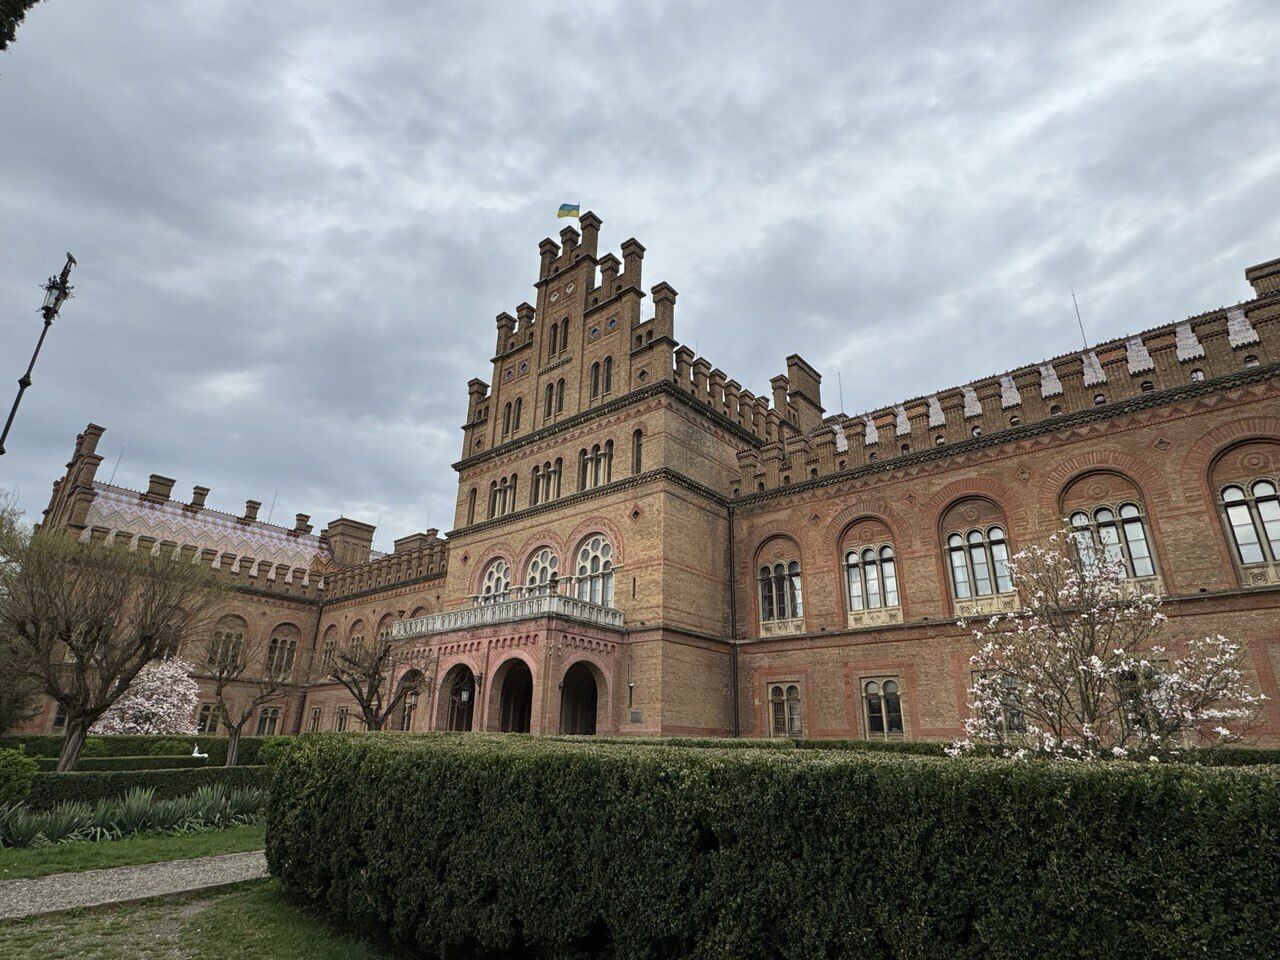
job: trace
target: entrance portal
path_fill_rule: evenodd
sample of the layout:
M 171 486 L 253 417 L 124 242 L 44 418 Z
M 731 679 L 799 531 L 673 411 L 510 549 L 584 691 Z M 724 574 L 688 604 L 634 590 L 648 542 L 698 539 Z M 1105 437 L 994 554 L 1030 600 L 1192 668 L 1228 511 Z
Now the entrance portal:
M 470 731 L 472 727 L 475 701 L 475 678 L 471 670 L 463 664 L 459 664 L 450 670 L 444 679 L 442 686 L 448 698 L 447 702 L 446 729 L 450 731 Z
M 596 734 L 596 723 L 598 692 L 596 679 L 590 666 L 586 662 L 579 661 L 571 666 L 565 674 L 562 686 L 560 721 L 560 732 L 564 734 L 591 735 Z
M 501 732 L 529 733 L 530 727 L 533 687 L 533 678 L 529 667 L 523 660 L 513 659 L 502 665 L 495 676 L 500 684 L 501 695 L 500 706 L 500 728 Z

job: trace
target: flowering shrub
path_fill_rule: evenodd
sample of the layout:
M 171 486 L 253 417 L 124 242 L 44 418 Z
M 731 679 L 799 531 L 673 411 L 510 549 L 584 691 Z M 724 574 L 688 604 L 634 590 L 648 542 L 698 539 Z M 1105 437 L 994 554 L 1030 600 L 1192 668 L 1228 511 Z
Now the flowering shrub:
M 953 755 L 985 745 L 1012 756 L 1048 756 L 1061 759 L 1167 759 L 1187 747 L 1236 741 L 1256 714 L 1264 697 L 1251 689 L 1242 670 L 1244 652 L 1241 644 L 1219 635 L 1179 643 L 1179 656 L 1157 642 L 1166 622 L 1159 596 L 1128 577 L 1122 557 L 1076 548 L 1066 531 L 1014 555 L 1008 565 L 1023 609 L 993 618 L 972 633 L 978 651 L 969 659 L 976 675 L 971 688 L 972 715 L 966 722 L 966 738 L 951 747 Z
M 91 733 L 112 734 L 195 734 L 194 716 L 198 700 L 198 685 L 191 675 L 192 664 L 176 659 L 150 662 L 142 669 L 127 689 L 91 728 Z

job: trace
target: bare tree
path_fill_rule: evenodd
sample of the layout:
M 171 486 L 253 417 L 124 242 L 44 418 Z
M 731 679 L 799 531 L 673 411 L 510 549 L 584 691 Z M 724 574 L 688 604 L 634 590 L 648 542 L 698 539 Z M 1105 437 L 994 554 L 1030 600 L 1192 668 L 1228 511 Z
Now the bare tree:
M 992 619 L 974 632 L 973 716 L 966 722 L 967 739 L 952 747 L 954 753 L 981 744 L 1015 756 L 1035 755 L 1075 759 L 1135 758 L 1154 761 L 1173 757 L 1185 746 L 1198 743 L 1213 745 L 1235 741 L 1254 719 L 1265 697 L 1253 690 L 1244 673 L 1245 652 L 1242 645 L 1221 635 L 1182 640 L 1172 652 L 1159 640 L 1168 618 L 1160 612 L 1161 598 L 1140 582 L 1129 579 L 1123 559 L 1079 539 L 1079 532 L 1063 531 L 1018 553 L 1008 562 L 1009 572 L 1020 595 L 1022 610 Z
M 205 674 L 213 681 L 215 700 L 214 710 L 228 734 L 226 766 L 233 766 L 237 763 L 238 750 L 244 727 L 263 706 L 280 695 L 290 684 L 293 665 L 291 656 L 268 656 L 268 645 L 261 640 L 246 639 L 239 631 L 215 629 L 209 641 Z
M 0 735 L 17 727 L 36 714 L 38 703 L 39 688 L 34 680 L 21 669 L 21 651 L 4 635 L 0 635 L 0 697 Z M 22 523 L 21 511 L 17 507 L 13 491 L 0 490 L 0 571 L 13 571 L 19 561 L 20 552 L 27 535 Z M 0 572 L 0 590 L 8 582 L 7 578 Z M 0 605 L 5 599 L 0 594 Z
M 411 692 L 418 692 L 421 681 L 403 681 L 396 690 L 392 688 L 394 670 L 397 663 L 390 634 L 384 632 L 371 644 L 366 644 L 362 639 L 348 644 L 336 653 L 330 669 L 330 678 L 338 682 L 352 695 L 361 711 L 364 724 L 368 730 L 381 730 L 390 715 Z
M 58 765 L 60 771 L 73 769 L 90 726 L 126 691 L 144 665 L 176 649 L 185 640 L 200 633 L 226 588 L 222 578 L 203 566 L 166 557 L 76 541 L 57 531 L 21 536 L 9 562 L 0 566 L 0 641 L 14 651 L 16 679 L 28 679 L 61 706 L 66 719 L 66 734 Z

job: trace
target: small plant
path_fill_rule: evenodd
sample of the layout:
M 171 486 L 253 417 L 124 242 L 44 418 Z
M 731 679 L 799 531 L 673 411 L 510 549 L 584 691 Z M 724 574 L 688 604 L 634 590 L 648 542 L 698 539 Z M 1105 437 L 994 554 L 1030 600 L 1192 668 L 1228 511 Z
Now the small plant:
M 26 798 L 38 767 L 37 762 L 20 749 L 0 749 L 0 804 L 14 803 Z

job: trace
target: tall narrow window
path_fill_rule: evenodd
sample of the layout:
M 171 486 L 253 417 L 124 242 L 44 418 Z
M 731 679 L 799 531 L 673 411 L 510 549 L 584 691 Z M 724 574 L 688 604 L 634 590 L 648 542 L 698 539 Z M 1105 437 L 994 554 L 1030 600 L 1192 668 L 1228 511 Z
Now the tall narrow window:
M 557 381 L 556 390 L 555 412 L 558 414 L 564 411 L 565 380 L 562 378 Z
M 612 476 L 612 469 L 613 451 L 614 445 L 612 439 L 606 441 L 603 451 L 603 458 L 604 462 L 603 469 L 603 482 L 607 483 L 611 482 Z
M 878 548 L 870 547 L 847 551 L 845 559 L 848 603 L 850 611 L 856 611 L 899 606 L 899 601 L 895 560 L 891 545 L 884 545 Z
M 1275 483 L 1268 479 L 1260 479 L 1248 484 L 1232 484 L 1222 489 L 1221 500 L 1239 560 L 1245 565 L 1269 562 L 1280 562 L 1280 501 Z
M 632 474 L 635 475 L 641 473 L 643 468 L 643 435 L 642 430 L 637 429 L 633 433 L 632 464 Z
M 1077 553 L 1086 567 L 1093 568 L 1101 560 L 1120 565 L 1130 579 L 1154 576 L 1155 571 L 1142 509 L 1136 503 L 1125 503 L 1116 508 L 1103 505 L 1089 511 L 1077 510 L 1068 518 L 1072 537 Z
M 517 397 L 514 404 L 513 421 L 512 428 L 513 432 L 518 432 L 520 428 L 522 409 L 522 398 Z
M 771 730 L 772 735 L 778 737 L 800 737 L 803 733 L 801 714 L 801 701 L 799 687 L 795 684 L 775 684 L 770 686 Z
M 578 490 L 583 491 L 587 489 L 589 476 L 588 471 L 588 464 L 589 460 L 587 451 L 584 449 L 579 451 L 578 480 Z
M 477 489 L 473 487 L 470 491 L 468 496 L 467 517 L 466 523 L 471 526 L 475 521 L 475 514 L 477 495 Z
M 558 558 L 548 546 L 538 550 L 530 560 L 526 576 L 526 590 L 529 595 L 535 596 L 555 593 L 558 579 Z
M 863 681 L 864 720 L 866 733 L 869 739 L 888 739 L 902 737 L 904 733 L 903 712 L 898 680 L 894 679 L 872 679 Z
M 565 318 L 561 326 L 561 342 L 560 347 L 562 352 L 568 349 L 569 328 L 570 324 L 568 318 Z
M 497 514 L 497 481 L 491 481 L 490 486 L 488 509 L 488 518 L 493 519 Z
M 601 478 L 602 458 L 600 444 L 595 444 L 592 448 L 591 452 L 590 485 L 593 488 L 599 486 L 601 482 Z
M 947 552 L 953 590 L 957 600 L 1013 592 L 1013 583 L 1008 567 L 1009 557 L 1007 544 L 1002 526 L 992 526 L 985 530 L 975 528 L 966 534 L 954 533 L 947 537 Z
M 549 346 L 548 355 L 551 356 L 555 355 L 559 349 L 559 323 L 553 323 L 550 328 Z
M 600 396 L 601 376 L 600 362 L 592 363 L 590 370 L 590 398 L 594 400 Z
M 612 544 L 602 535 L 593 535 L 578 548 L 576 570 L 577 598 L 605 606 L 612 606 L 613 598 L 613 577 Z
M 553 384 L 548 383 L 545 390 L 544 409 L 543 416 L 545 420 L 550 420 L 553 414 L 554 394 L 555 389 Z
M 561 495 L 561 478 L 563 467 L 563 462 L 562 458 L 557 458 L 554 463 L 552 489 L 553 487 L 552 497 L 558 499 Z
M 536 466 L 532 470 L 531 476 L 530 493 L 530 503 L 532 507 L 538 505 L 542 489 L 542 475 L 540 467 Z
M 603 366 L 603 394 L 609 394 L 612 390 L 612 376 L 613 362 L 612 357 L 606 357 Z
M 504 407 L 501 436 L 505 437 L 510 433 L 512 417 L 512 407 L 511 403 L 507 403 Z
M 256 735 L 260 736 L 269 735 L 273 735 L 276 733 L 280 712 L 279 708 L 275 707 L 263 707 L 259 714 Z
M 337 708 L 335 716 L 335 722 L 334 729 L 340 732 L 345 731 L 347 727 L 349 708 L 346 706 L 341 706 Z
M 794 560 L 763 565 L 759 572 L 761 622 L 768 622 L 801 619 L 803 615 L 803 600 L 800 563 Z
M 321 708 L 315 707 L 310 710 L 308 726 L 308 732 L 316 732 L 320 730 L 321 716 Z

